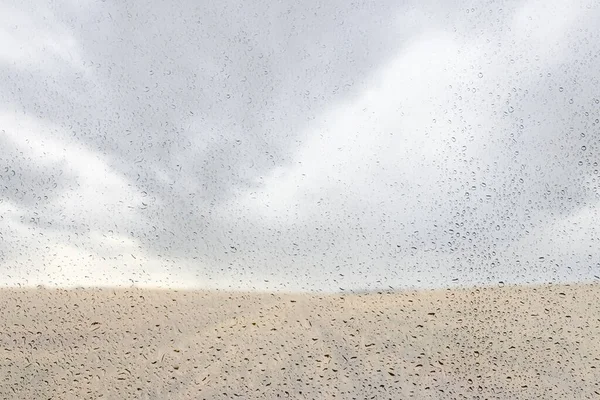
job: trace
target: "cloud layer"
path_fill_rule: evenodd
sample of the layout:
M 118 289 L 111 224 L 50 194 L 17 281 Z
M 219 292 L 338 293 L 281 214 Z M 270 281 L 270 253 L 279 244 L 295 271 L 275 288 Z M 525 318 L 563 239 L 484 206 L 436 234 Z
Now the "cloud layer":
M 322 3 L 222 2 L 185 3 L 77 2 L 58 5 L 18 2 L 1 6 L 0 104 L 0 280 L 9 285 L 123 285 L 310 290 L 337 290 L 507 282 L 586 281 L 600 274 L 598 162 L 600 141 L 599 33 L 600 11 L 593 1 L 460 2 L 350 3 L 338 1 Z

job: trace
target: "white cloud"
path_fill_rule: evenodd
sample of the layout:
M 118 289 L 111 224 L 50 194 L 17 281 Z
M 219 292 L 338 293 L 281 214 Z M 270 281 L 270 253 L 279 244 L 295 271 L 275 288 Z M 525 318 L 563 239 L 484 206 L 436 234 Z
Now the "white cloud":
M 7 283 L 128 284 L 275 289 L 426 286 L 471 283 L 589 279 L 596 258 L 598 182 L 593 162 L 598 150 L 591 136 L 597 127 L 597 61 L 589 56 L 598 48 L 586 29 L 595 22 L 581 2 L 525 1 L 500 11 L 495 4 L 460 8 L 419 5 L 390 17 L 391 23 L 371 26 L 375 33 L 346 30 L 318 32 L 306 48 L 293 41 L 275 45 L 267 23 L 255 35 L 232 23 L 223 27 L 225 37 L 230 29 L 238 41 L 204 57 L 200 44 L 191 56 L 172 52 L 176 45 L 158 46 L 171 41 L 187 46 L 200 25 L 167 13 L 158 21 L 146 8 L 125 18 L 87 24 L 84 31 L 69 30 L 51 13 L 15 12 L 0 33 L 7 43 L 0 61 L 25 71 L 40 68 L 45 76 L 65 79 L 49 85 L 72 102 L 56 109 L 77 123 L 75 137 L 53 118 L 20 112 L 45 99 L 32 89 L 28 97 L 8 99 L 0 115 L 7 154 L 13 157 L 21 182 L 12 181 L 1 206 L 6 256 L 2 276 Z M 146 18 L 155 22 L 145 37 L 124 28 L 115 34 L 132 53 L 94 45 L 121 25 L 133 26 Z M 52 194 L 47 201 L 28 201 L 21 192 L 44 192 Z M 62 174 L 55 189 L 45 187 L 46 170 Z M 79 19 L 94 21 L 107 11 L 98 7 Z M 102 139 L 83 131 L 92 120 Z M 296 68 L 293 50 L 303 54 L 303 68 Z M 109 70 L 95 71 L 84 55 L 98 65 L 112 65 Z M 206 66 L 210 76 L 202 80 L 199 65 Z M 35 32 L 31 39 L 12 24 Z M 90 92 L 79 81 L 95 83 Z M 314 20 L 329 28 L 329 18 Z M 320 27 L 306 23 L 305 32 Z M 52 52 L 51 66 L 43 55 Z

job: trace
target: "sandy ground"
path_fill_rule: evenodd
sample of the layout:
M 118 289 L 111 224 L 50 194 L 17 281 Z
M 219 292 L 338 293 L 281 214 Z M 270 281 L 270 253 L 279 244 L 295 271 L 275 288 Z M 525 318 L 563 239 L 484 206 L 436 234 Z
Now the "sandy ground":
M 567 399 L 600 398 L 600 285 L 514 287 L 350 295 L 290 295 L 131 289 L 99 290 L 0 290 L 0 397 L 6 399 L 232 399 L 270 398 L 311 399 L 462 399 Z

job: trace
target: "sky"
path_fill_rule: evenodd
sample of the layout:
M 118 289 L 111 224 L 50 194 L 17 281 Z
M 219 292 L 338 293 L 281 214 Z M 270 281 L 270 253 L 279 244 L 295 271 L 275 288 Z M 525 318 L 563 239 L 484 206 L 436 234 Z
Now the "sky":
M 0 284 L 6 286 L 117 286 L 302 291 L 340 291 L 558 282 L 586 282 L 600 279 L 599 189 L 600 135 L 600 4 L 594 0 L 442 1 L 243 1 L 43 1 L 1 0 L 0 9 Z

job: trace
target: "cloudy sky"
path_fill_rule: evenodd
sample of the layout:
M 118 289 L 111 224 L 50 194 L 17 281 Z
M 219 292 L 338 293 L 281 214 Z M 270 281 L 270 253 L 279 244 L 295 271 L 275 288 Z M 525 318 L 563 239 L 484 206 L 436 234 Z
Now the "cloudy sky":
M 600 274 L 600 166 L 600 5 L 594 0 L 442 1 L 266 1 L 86 1 L 58 2 L 3 0 L 0 4 L 0 283 L 11 286 L 58 285 L 62 286 L 119 285 L 276 290 L 339 290 L 595 280 Z

